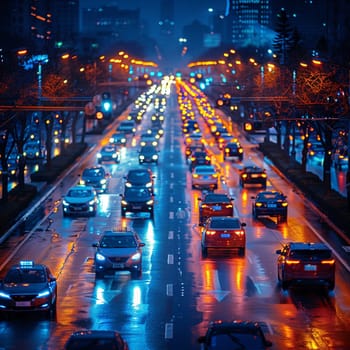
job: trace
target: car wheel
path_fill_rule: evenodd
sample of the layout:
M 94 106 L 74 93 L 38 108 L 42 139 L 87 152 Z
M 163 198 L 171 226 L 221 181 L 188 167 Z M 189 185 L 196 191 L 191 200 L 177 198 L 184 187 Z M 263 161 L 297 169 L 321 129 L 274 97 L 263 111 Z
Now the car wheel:
M 239 247 L 239 254 L 240 256 L 244 256 L 245 254 L 245 247 L 241 247 L 240 249 Z
M 53 320 L 57 318 L 57 300 L 55 300 L 55 301 L 52 305 L 50 310 L 49 311 L 49 318 Z
M 142 274 L 142 270 L 132 270 L 131 273 L 131 278 L 136 279 L 140 278 Z
M 95 277 L 96 279 L 100 279 L 104 278 L 104 272 L 102 271 L 96 271 L 95 273 Z
M 124 217 L 126 216 L 126 213 L 122 208 L 121 212 L 121 216 Z
M 202 247 L 202 257 L 205 258 L 208 256 L 208 249 L 206 247 Z

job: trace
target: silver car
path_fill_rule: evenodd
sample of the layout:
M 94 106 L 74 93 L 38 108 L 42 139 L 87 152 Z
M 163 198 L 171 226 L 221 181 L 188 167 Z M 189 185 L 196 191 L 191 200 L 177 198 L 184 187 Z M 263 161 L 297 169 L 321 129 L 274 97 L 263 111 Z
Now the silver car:
M 218 179 L 219 175 L 216 169 L 213 165 L 199 165 L 195 167 L 194 168 L 192 174 L 192 188 L 194 189 L 198 188 L 203 189 L 201 188 L 217 189 L 218 187 Z

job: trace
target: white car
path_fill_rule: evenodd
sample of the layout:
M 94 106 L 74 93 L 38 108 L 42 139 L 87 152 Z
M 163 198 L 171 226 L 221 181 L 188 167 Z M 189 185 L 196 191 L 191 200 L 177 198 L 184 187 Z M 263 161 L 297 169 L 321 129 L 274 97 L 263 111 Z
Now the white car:
M 86 215 L 95 216 L 97 211 L 98 197 L 97 193 L 94 187 L 90 186 L 80 185 L 76 185 L 69 189 L 68 193 L 64 197 L 62 202 L 63 210 L 63 216 L 79 216 Z
M 218 180 L 219 174 L 216 169 L 213 165 L 199 165 L 195 167 L 194 168 L 192 174 L 192 187 L 193 189 L 198 188 L 202 188 L 217 189 L 218 187 Z

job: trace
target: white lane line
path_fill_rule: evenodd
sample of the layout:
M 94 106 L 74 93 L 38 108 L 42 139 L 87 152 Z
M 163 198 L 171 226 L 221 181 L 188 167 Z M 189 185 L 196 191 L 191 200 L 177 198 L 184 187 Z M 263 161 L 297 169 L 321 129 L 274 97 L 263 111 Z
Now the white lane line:
M 173 323 L 166 323 L 165 326 L 165 339 L 172 339 L 173 337 Z
M 174 199 L 173 196 L 170 196 L 169 198 L 169 202 L 172 203 L 173 203 Z
M 168 264 L 174 264 L 174 258 L 173 254 L 168 254 L 167 261 Z
M 174 231 L 169 231 L 168 234 L 168 239 L 170 240 L 174 239 Z
M 173 284 L 167 284 L 166 287 L 166 295 L 169 296 L 173 296 Z
M 174 219 L 174 213 L 175 212 L 171 211 L 169 213 L 169 219 Z

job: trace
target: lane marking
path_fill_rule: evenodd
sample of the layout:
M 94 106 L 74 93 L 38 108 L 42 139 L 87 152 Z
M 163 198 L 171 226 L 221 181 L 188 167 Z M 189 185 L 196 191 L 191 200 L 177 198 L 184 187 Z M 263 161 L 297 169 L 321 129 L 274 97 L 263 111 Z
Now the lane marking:
M 168 239 L 174 239 L 174 231 L 169 231 L 168 234 Z
M 165 339 L 172 339 L 173 337 L 173 323 L 166 323 L 165 326 Z
M 168 254 L 167 261 L 168 264 L 174 264 L 174 258 L 173 254 Z
M 173 296 L 173 284 L 167 284 L 166 287 L 166 295 L 169 296 Z

